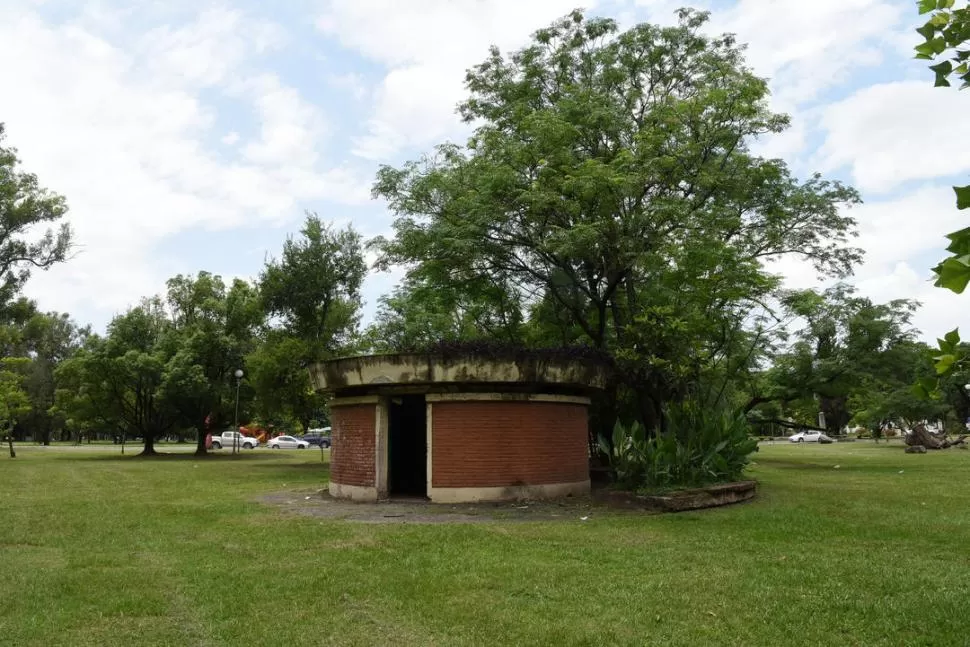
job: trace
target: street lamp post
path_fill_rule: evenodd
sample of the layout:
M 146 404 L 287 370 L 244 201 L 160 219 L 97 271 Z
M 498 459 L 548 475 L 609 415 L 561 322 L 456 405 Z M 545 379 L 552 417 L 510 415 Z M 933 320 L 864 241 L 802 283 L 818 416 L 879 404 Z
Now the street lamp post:
M 234 431 L 233 440 L 233 452 L 234 454 L 238 452 L 239 435 L 238 415 L 239 411 L 239 393 L 241 380 L 244 375 L 243 369 L 235 369 L 234 374 L 237 381 L 235 397 Z

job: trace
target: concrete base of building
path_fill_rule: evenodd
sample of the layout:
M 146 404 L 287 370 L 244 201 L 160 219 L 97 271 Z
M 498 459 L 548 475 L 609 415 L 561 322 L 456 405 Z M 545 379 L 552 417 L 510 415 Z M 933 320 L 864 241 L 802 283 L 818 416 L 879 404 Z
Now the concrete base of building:
M 591 482 L 587 479 L 580 482 L 551 484 L 495 487 L 430 487 L 429 497 L 431 502 L 444 504 L 549 499 L 589 495 Z
M 376 487 L 360 486 L 337 483 L 330 481 L 328 490 L 331 496 L 337 498 L 349 499 L 354 501 L 369 502 L 376 502 L 378 499 L 378 492 Z

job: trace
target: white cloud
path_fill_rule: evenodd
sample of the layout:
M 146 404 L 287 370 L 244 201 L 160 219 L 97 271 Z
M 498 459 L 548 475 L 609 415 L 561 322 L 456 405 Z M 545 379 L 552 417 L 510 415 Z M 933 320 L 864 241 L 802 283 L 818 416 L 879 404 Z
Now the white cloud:
M 322 32 L 337 39 L 342 45 L 386 66 L 389 70 L 377 89 L 374 109 L 366 122 L 367 132 L 356 140 L 354 153 L 366 159 L 383 160 L 406 148 L 426 148 L 443 140 L 458 138 L 467 132 L 455 111 L 457 103 L 465 96 L 463 83 L 465 70 L 485 58 L 492 43 L 505 50 L 523 46 L 531 33 L 575 8 L 575 0 L 545 0 L 541 2 L 522 2 L 518 0 L 478 0 L 473 3 L 459 3 L 448 0 L 421 0 L 412 4 L 390 0 L 331 0 L 316 23 Z
M 809 132 L 805 122 L 804 113 L 798 117 L 794 118 L 790 127 L 781 133 L 766 135 L 752 143 L 751 150 L 753 154 L 768 158 L 775 158 L 790 161 L 805 150 Z
M 389 68 L 375 92 L 374 110 L 366 122 L 366 134 L 357 139 L 355 153 L 369 159 L 384 159 L 404 149 L 426 148 L 442 140 L 467 134 L 455 113 L 455 106 L 465 95 L 463 84 L 464 70 L 485 58 L 488 46 L 494 43 L 507 52 L 524 44 L 532 32 L 574 8 L 570 0 L 521 3 L 515 0 L 484 0 L 464 4 L 443 0 L 423 0 L 416 5 L 385 0 L 330 0 L 318 22 L 320 30 L 338 40 L 343 45 Z M 757 73 L 771 78 L 774 109 L 790 113 L 815 100 L 828 89 L 845 82 L 857 68 L 880 64 L 885 48 L 896 45 L 905 8 L 889 0 L 820 0 L 810 3 L 770 0 L 741 0 L 729 9 L 714 10 L 708 32 L 734 32 L 741 43 L 748 43 L 747 59 Z M 615 11 L 624 27 L 643 20 L 672 23 L 674 9 L 684 3 L 667 0 L 618 0 L 603 6 L 603 2 L 585 2 L 591 16 L 599 9 Z M 806 136 L 801 124 L 789 134 L 772 138 L 765 148 L 766 154 L 788 156 L 799 150 Z
M 323 32 L 336 37 L 344 46 L 358 50 L 367 57 L 392 67 L 431 61 L 450 61 L 458 65 L 470 65 L 485 57 L 489 45 L 494 44 L 506 48 L 518 45 L 534 31 L 573 9 L 576 3 L 570 0 L 544 0 L 537 2 L 522 2 L 518 0 L 480 0 L 468 3 L 460 3 L 449 0 L 418 0 L 412 3 L 401 3 L 394 0 L 330 0 L 317 23 Z
M 952 188 L 942 184 L 926 184 L 899 198 L 876 201 L 855 207 L 852 212 L 859 224 L 859 237 L 851 243 L 866 250 L 865 262 L 849 281 L 857 286 L 861 294 L 881 303 L 896 299 L 912 299 L 924 305 L 914 319 L 914 323 L 929 339 L 957 326 L 970 329 L 970 309 L 965 307 L 966 298 L 933 286 L 931 267 L 945 256 L 946 234 L 966 225 L 966 215 L 954 208 Z M 771 270 L 785 276 L 785 286 L 794 289 L 816 288 L 825 286 L 809 265 L 790 256 L 772 264 Z
M 345 73 L 330 73 L 325 76 L 326 82 L 336 89 L 343 91 L 348 91 L 353 98 L 358 101 L 365 99 L 368 95 L 368 87 L 363 75 L 355 72 L 349 72 Z
M 803 157 L 819 116 L 816 104 L 827 93 L 847 83 L 861 70 L 880 65 L 896 48 L 903 25 L 906 8 L 891 0 L 817 0 L 813 2 L 791 2 L 783 0 L 741 0 L 729 9 L 713 11 L 708 31 L 712 33 L 735 33 L 739 42 L 746 45 L 745 58 L 756 74 L 768 78 L 771 92 L 770 103 L 772 110 L 792 115 L 792 126 L 782 134 L 767 136 L 752 147 L 755 154 L 785 159 L 791 163 L 807 161 Z
M 927 272 L 921 268 L 915 268 L 909 263 L 901 261 L 894 265 L 890 272 L 863 280 L 857 283 L 860 293 L 870 297 L 876 302 L 883 303 L 893 299 L 905 298 L 917 301 L 922 305 L 913 318 L 913 325 L 922 332 L 922 338 L 929 341 L 942 337 L 946 332 L 958 327 L 965 333 L 970 327 L 970 315 L 966 306 L 967 295 L 958 295 L 948 290 L 935 287 Z
M 138 42 L 138 53 L 146 58 L 146 72 L 156 78 L 165 81 L 173 81 L 183 85 L 211 86 L 224 82 L 234 70 L 251 56 L 282 45 L 285 38 L 281 29 L 274 24 L 249 20 L 239 11 L 221 7 L 204 9 L 190 24 L 176 28 L 166 25 L 150 29 Z
M 877 193 L 891 191 L 902 182 L 957 174 L 970 169 L 970 152 L 965 145 L 970 135 L 970 124 L 963 118 L 968 98 L 955 90 L 934 88 L 928 78 L 921 81 L 896 82 L 874 85 L 859 90 L 844 100 L 826 107 L 822 116 L 822 124 L 827 136 L 817 153 L 818 162 L 824 170 L 835 170 L 845 166 L 850 169 L 858 188 L 866 192 Z
M 327 123 L 320 110 L 303 99 L 298 89 L 284 85 L 276 74 L 266 73 L 250 77 L 232 88 L 238 94 L 251 96 L 260 119 L 261 133 L 258 141 L 247 144 L 243 149 L 244 156 L 248 161 L 273 166 L 292 165 L 313 167 L 319 157 L 317 149 L 328 131 Z
M 361 203 L 368 198 L 369 172 L 324 162 L 319 151 L 325 150 L 329 129 L 321 111 L 272 72 L 259 72 L 258 54 L 281 43 L 281 29 L 235 11 L 207 10 L 183 27 L 161 26 L 141 37 L 128 34 L 139 45 L 127 47 L 80 21 L 47 24 L 29 10 L 12 11 L 0 8 L 0 59 L 19 62 L 5 68 L 5 85 L 18 91 L 0 94 L 0 119 L 6 122 L 10 144 L 18 146 L 25 168 L 37 174 L 44 185 L 67 196 L 80 253 L 71 262 L 36 276 L 27 291 L 46 308 L 63 310 L 99 322 L 156 290 L 173 272 L 202 270 L 206 260 L 198 258 L 193 267 L 176 267 L 176 260 L 159 258 L 155 246 L 169 235 L 193 229 L 214 230 L 258 224 L 277 224 L 299 217 L 301 202 L 323 199 L 338 203 Z M 219 108 L 242 114 L 253 112 L 258 128 L 254 139 L 241 140 L 240 152 L 212 147 L 226 130 Z M 229 145 L 241 138 L 235 129 L 221 139 Z
M 952 189 L 944 184 L 928 184 L 898 198 L 871 202 L 855 208 L 854 214 L 860 224 L 857 244 L 867 250 L 865 267 L 859 276 L 884 273 L 901 260 L 935 252 L 942 259 L 946 243 L 944 239 L 946 234 L 965 226 L 966 214 L 956 209 Z
M 847 80 L 854 68 L 876 65 L 882 61 L 885 49 L 900 26 L 907 11 L 913 12 L 913 7 L 890 0 L 815 0 L 811 2 L 794 2 L 790 0 L 740 0 L 730 10 L 712 14 L 713 30 L 737 33 L 739 42 L 748 44 L 747 59 L 757 73 L 771 79 L 777 105 L 784 111 L 817 98 L 824 90 Z
M 927 184 L 899 198 L 874 202 L 859 207 L 857 215 L 860 223 L 859 245 L 867 250 L 867 263 L 858 271 L 856 283 L 861 293 L 878 302 L 904 298 L 922 302 L 922 307 L 914 318 L 914 325 L 921 330 L 926 338 L 932 339 L 959 325 L 966 330 L 970 325 L 970 310 L 966 306 L 966 295 L 957 295 L 947 290 L 934 287 L 931 267 L 945 257 L 945 234 L 966 226 L 966 214 L 955 208 L 952 189 L 944 184 Z
M 456 106 L 465 95 L 461 84 L 452 80 L 462 78 L 462 73 L 454 65 L 425 63 L 395 69 L 388 73 L 376 94 L 374 114 L 368 121 L 369 133 L 355 140 L 354 154 L 366 159 L 385 160 L 401 150 L 425 147 L 456 136 L 464 130 L 456 113 Z

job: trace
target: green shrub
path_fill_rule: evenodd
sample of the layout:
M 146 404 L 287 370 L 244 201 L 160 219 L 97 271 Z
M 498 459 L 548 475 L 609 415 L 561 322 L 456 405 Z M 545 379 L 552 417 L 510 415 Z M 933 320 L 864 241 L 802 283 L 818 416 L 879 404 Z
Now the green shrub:
M 599 437 L 600 449 L 610 457 L 611 467 L 616 483 L 622 487 L 636 490 L 687 487 L 740 480 L 751 453 L 757 450 L 757 440 L 751 437 L 749 424 L 742 412 L 718 412 L 700 406 L 693 400 L 666 407 L 664 414 L 666 423 L 664 432 L 648 437 L 639 421 L 628 427 L 618 422 L 614 428 L 612 452 L 605 438 Z

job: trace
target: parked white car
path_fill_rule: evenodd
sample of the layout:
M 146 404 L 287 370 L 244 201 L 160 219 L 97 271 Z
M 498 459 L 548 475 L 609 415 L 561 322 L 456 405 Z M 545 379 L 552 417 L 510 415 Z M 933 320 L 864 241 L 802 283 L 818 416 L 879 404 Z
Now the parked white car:
M 234 446 L 238 449 L 254 449 L 259 445 L 259 441 L 254 438 L 246 436 L 236 431 L 226 431 L 220 435 L 212 437 L 212 449 L 232 448 Z
M 307 449 L 310 445 L 307 441 L 301 440 L 294 437 L 285 435 L 274 438 L 269 441 L 270 448 L 275 449 Z
M 830 443 L 834 442 L 834 440 L 821 432 L 813 430 L 807 430 L 805 431 L 799 432 L 789 437 L 789 441 L 796 443 L 807 442 Z

